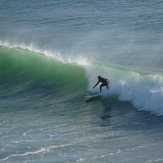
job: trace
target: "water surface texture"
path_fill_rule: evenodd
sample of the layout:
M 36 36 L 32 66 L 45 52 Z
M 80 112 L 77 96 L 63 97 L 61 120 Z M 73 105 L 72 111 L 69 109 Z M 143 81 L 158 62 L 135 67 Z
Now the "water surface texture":
M 81 163 L 163 163 L 163 157 L 163 46 L 163 0 L 101 0 L 84 0 L 80 1 L 74 0 L 27 0 L 0 0 L 0 162 L 5 163 Z M 92 90 L 92 86 L 97 82 L 98 75 L 108 78 L 111 82 L 109 90 L 103 88 L 101 97 L 88 100 L 86 97 L 99 93 L 99 86 Z

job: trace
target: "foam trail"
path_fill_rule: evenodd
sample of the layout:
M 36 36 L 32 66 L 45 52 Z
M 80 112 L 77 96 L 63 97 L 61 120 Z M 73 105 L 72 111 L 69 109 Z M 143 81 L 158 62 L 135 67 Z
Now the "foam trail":
M 50 152 L 52 150 L 57 148 L 61 148 L 73 145 L 71 144 L 64 144 L 62 145 L 57 145 L 59 146 L 53 145 L 48 146 L 50 147 L 43 147 L 40 149 L 32 152 L 28 152 L 20 154 L 13 154 L 8 156 L 3 159 L 0 160 L 1 161 L 5 161 L 13 157 L 22 157 L 30 155 L 36 155 L 42 153 Z

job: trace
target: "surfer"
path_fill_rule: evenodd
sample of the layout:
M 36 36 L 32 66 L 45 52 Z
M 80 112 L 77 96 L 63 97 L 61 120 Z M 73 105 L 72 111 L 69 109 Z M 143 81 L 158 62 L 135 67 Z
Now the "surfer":
M 110 81 L 109 80 L 104 78 L 100 76 L 98 76 L 98 82 L 94 85 L 96 86 L 92 87 L 92 89 L 96 87 L 101 81 L 102 84 L 100 86 L 100 94 L 102 90 L 102 87 L 106 86 L 107 88 L 108 89 L 109 89 L 108 82 L 110 85 Z

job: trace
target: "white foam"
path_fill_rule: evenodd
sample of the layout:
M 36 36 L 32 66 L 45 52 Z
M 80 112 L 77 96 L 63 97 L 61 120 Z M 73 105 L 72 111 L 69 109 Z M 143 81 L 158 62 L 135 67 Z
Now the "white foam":
M 62 148 L 67 146 L 71 146 L 73 144 L 63 144 L 59 145 L 51 145 L 47 147 L 42 147 L 42 148 L 35 151 L 31 151 L 19 154 L 20 153 L 16 154 L 13 154 L 6 157 L 2 159 L 0 159 L 0 161 L 5 161 L 13 157 L 22 157 L 30 155 L 37 155 L 37 154 L 50 152 L 52 150 L 56 148 Z
M 149 111 L 157 115 L 163 115 L 163 100 L 162 102 L 163 96 L 163 76 L 160 74 L 146 74 L 142 75 L 136 72 L 127 70 L 123 70 L 112 68 L 107 67 L 103 65 L 101 66 L 96 65 L 92 65 L 87 67 L 87 76 L 89 80 L 89 90 L 92 92 L 91 88 L 97 81 L 97 76 L 100 75 L 106 78 L 109 78 L 111 82 L 110 89 L 107 91 L 104 87 L 103 90 L 103 95 L 117 95 L 121 101 L 128 101 L 132 103 L 134 107 L 140 110 L 142 110 Z M 95 92 L 99 92 L 99 86 L 97 86 L 93 91 Z
M 33 44 L 27 45 L 22 43 L 20 44 L 13 44 L 9 42 L 5 41 L 5 42 L 0 40 L 0 45 L 3 46 L 10 48 L 19 48 L 29 50 L 29 51 L 37 53 L 42 54 L 50 58 L 52 58 L 58 61 L 66 64 L 69 63 L 67 64 L 72 64 L 76 65 L 85 66 L 89 64 L 88 60 L 85 58 L 81 56 L 76 57 L 70 56 L 72 55 L 67 56 L 63 54 L 62 54 L 58 51 L 53 52 L 53 51 L 48 50 L 44 49 L 40 49 L 38 48 Z

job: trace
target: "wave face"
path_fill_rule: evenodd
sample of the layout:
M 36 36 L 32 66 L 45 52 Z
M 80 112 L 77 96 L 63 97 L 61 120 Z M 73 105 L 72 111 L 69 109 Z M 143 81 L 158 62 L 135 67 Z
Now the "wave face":
M 9 98 L 10 97 L 11 99 L 16 97 L 19 98 L 23 96 L 28 98 L 32 95 L 41 94 L 50 95 L 56 97 L 62 94 L 63 95 L 67 94 L 70 98 L 74 97 L 82 92 L 86 90 L 87 84 L 87 80 L 85 76 L 85 73 L 83 68 L 79 66 L 66 63 L 62 63 L 59 61 L 53 59 L 42 54 L 33 52 L 26 49 L 18 48 L 9 48 L 2 46 L 0 48 L 0 82 L 1 84 L 0 88 L 1 99 Z M 66 99 L 68 96 L 63 96 L 62 100 Z
M 0 66 L 1 98 L 13 97 L 17 96 L 18 97 L 22 96 L 22 94 L 26 94 L 30 97 L 29 93 L 35 94 L 42 92 L 54 96 L 58 97 L 58 94 L 62 95 L 66 94 L 69 95 L 65 97 L 69 99 L 76 96 L 79 95 L 84 97 L 84 93 L 87 89 L 91 93 L 99 92 L 98 87 L 92 91 L 91 87 L 96 83 L 96 79 L 99 74 L 107 78 L 111 81 L 110 89 L 108 91 L 104 88 L 102 93 L 105 98 L 109 99 L 115 96 L 118 100 L 117 103 L 121 101 L 126 101 L 132 103 L 135 108 L 139 110 L 143 110 L 148 111 L 157 115 L 163 115 L 163 105 L 162 101 L 163 95 L 163 78 L 162 74 L 157 74 L 148 72 L 138 71 L 115 65 L 109 64 L 105 64 L 91 63 L 87 65 L 82 66 L 76 65 L 78 64 L 63 63 L 53 58 L 46 56 L 48 54 L 38 53 L 34 52 L 27 49 L 18 48 L 9 48 L 1 45 L 0 50 Z M 64 102 L 64 96 L 61 97 Z

